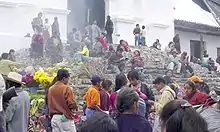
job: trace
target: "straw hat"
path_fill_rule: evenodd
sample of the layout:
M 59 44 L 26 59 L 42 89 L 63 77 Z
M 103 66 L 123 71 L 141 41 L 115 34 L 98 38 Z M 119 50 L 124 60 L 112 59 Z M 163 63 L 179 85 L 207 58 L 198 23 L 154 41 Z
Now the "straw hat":
M 6 78 L 5 79 L 7 80 L 21 84 L 25 84 L 26 83 L 22 82 L 22 75 L 19 74 L 15 72 L 10 72 Z

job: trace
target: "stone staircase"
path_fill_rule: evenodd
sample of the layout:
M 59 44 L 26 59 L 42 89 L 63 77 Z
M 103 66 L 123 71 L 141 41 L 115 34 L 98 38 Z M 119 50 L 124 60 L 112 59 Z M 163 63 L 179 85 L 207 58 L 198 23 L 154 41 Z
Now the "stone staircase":
M 101 76 L 103 78 L 111 80 L 114 84 L 114 82 L 116 75 L 114 74 L 108 74 L 106 73 L 106 69 L 104 68 L 106 65 L 106 61 L 101 58 L 92 58 L 92 61 L 88 64 L 83 65 L 79 66 L 71 66 L 71 75 L 70 83 L 72 86 L 76 96 L 80 102 L 82 99 L 82 94 L 90 85 L 90 76 L 93 74 L 97 74 Z M 158 50 L 149 48 L 147 47 L 141 47 L 141 50 L 136 47 L 131 47 L 132 52 L 137 49 L 141 51 L 141 54 L 144 58 L 145 62 L 144 71 L 143 69 L 144 79 L 145 77 L 144 82 L 148 84 L 151 87 L 154 79 L 159 76 L 163 76 L 166 71 L 164 67 L 165 67 L 166 64 L 168 59 L 164 53 Z M 200 76 L 203 80 L 209 84 L 210 88 L 218 86 L 220 86 L 220 79 L 217 74 L 213 73 L 214 74 L 209 74 L 206 68 L 202 68 L 202 67 L 196 64 L 190 64 L 193 68 L 196 75 Z M 28 50 L 23 50 L 19 52 L 18 59 L 21 63 L 25 65 L 25 66 L 36 65 L 36 60 L 31 60 L 28 56 Z M 182 76 L 174 74 L 174 80 L 181 86 L 189 79 Z M 44 58 L 38 62 L 40 63 L 40 64 L 46 68 L 48 64 L 48 58 Z M 126 73 L 131 70 L 131 65 L 130 61 L 127 61 L 126 68 Z M 131 54 L 127 56 L 131 56 L 133 54 L 129 53 Z M 71 65 L 71 62 L 68 63 Z
M 159 76 L 163 76 L 165 73 L 166 72 L 165 65 L 167 59 L 163 52 L 153 49 L 151 49 L 147 47 L 142 47 L 141 52 L 141 53 L 145 59 L 145 61 L 146 63 L 143 71 L 144 79 L 145 77 L 144 82 L 150 86 L 148 87 L 152 87 L 152 83 L 155 78 Z M 191 64 L 194 70 L 195 74 L 196 75 L 200 76 L 210 87 L 211 88 L 220 86 L 220 79 L 216 73 L 211 74 L 209 73 L 208 72 L 206 68 L 202 68 L 202 67 L 196 64 Z M 78 77 L 78 79 L 72 84 L 74 88 L 75 87 L 78 98 L 90 85 L 90 80 L 88 77 L 84 76 L 85 77 Z M 176 74 L 175 73 L 173 79 L 179 84 L 177 85 L 183 86 L 183 84 L 189 79 L 182 75 Z M 114 80 L 116 76 L 115 74 L 105 74 L 100 76 L 105 79 L 110 79 L 114 84 Z M 131 65 L 129 61 L 128 61 L 126 65 L 126 73 L 131 70 Z M 138 48 L 132 48 L 132 51 L 136 50 Z M 95 72 L 98 74 L 100 74 L 96 72 L 98 71 Z

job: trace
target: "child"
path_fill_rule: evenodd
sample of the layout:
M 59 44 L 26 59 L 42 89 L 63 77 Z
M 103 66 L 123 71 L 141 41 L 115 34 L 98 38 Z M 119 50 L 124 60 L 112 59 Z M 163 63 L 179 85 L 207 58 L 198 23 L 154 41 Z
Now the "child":
M 93 116 L 94 112 L 97 111 L 103 111 L 100 108 L 100 97 L 101 83 L 100 85 L 101 81 L 101 78 L 99 76 L 95 75 L 93 75 L 91 80 L 92 86 L 89 88 L 84 97 L 84 99 L 86 102 L 86 107 L 87 107 L 85 111 L 86 117 L 89 118 L 92 116 Z
M 104 80 L 102 83 L 102 90 L 100 91 L 100 95 L 101 103 L 100 108 L 104 111 L 109 111 L 110 103 L 110 94 L 109 94 L 111 90 L 111 88 L 112 82 L 109 80 Z

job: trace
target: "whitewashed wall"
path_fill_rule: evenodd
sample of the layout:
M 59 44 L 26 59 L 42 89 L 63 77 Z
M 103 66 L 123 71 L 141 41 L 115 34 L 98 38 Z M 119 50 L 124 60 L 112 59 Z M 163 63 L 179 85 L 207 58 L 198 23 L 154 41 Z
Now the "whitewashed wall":
M 115 23 L 115 34 L 120 34 L 120 37 L 115 37 L 114 39 L 116 43 L 120 39 L 124 39 L 128 41 L 130 45 L 134 45 L 134 39 L 133 30 L 136 24 L 140 24 L 140 26 L 145 25 L 147 29 L 147 43 L 150 47 L 154 41 L 158 38 L 161 42 L 163 48 L 172 40 L 174 33 L 174 21 L 173 23 L 174 18 L 173 1 L 175 0 L 105 0 L 107 4 L 109 7 L 107 11 L 114 19 L 113 19 Z
M 66 16 L 68 13 L 66 0 L 53 0 L 52 2 L 48 0 L 0 0 L 0 19 L 1 17 L 0 26 L 0 39 L 1 43 L 0 44 L 2 48 L 0 49 L 0 53 L 4 52 L 8 52 L 11 48 L 15 49 L 28 48 L 30 47 L 30 39 L 24 37 L 27 33 L 31 33 L 31 36 L 33 33 L 31 23 L 33 19 L 33 18 L 37 16 L 38 12 L 43 12 L 44 16 L 42 17 L 46 18 L 49 18 L 50 24 L 52 24 L 54 16 L 57 16 L 59 19 L 61 34 L 62 39 L 65 40 L 66 36 L 66 32 L 67 22 Z
M 174 21 L 173 10 L 173 0 L 105 0 L 106 4 L 106 15 L 110 15 L 115 23 L 114 43 L 118 43 L 119 39 L 124 39 L 128 41 L 130 45 L 134 45 L 134 39 L 133 30 L 136 24 L 145 25 L 147 28 L 147 43 L 150 47 L 155 40 L 155 39 L 159 38 L 164 48 L 173 37 L 174 31 L 174 26 L 173 19 Z M 0 53 L 3 52 L 7 52 L 11 48 L 19 49 L 20 48 L 25 48 L 29 47 L 30 40 L 25 39 L 23 36 L 27 33 L 32 33 L 31 23 L 32 19 L 36 16 L 38 12 L 42 11 L 45 18 L 49 18 L 51 24 L 54 16 L 58 16 L 59 18 L 62 39 L 66 39 L 67 24 L 67 20 L 66 15 L 68 14 L 67 5 L 67 0 L 0 0 L 0 37 L 1 45 L 6 45 L 0 49 Z M 120 35 L 120 37 L 116 37 L 116 35 Z
M 213 57 L 211 58 L 216 59 L 217 57 L 217 48 L 220 48 L 220 36 L 213 36 L 207 35 L 203 35 L 203 39 L 206 43 L 206 48 L 210 57 Z M 186 32 L 177 30 L 175 30 L 175 33 L 180 35 L 181 47 L 182 51 L 187 51 L 190 56 L 190 40 L 198 40 L 199 42 L 200 38 L 200 35 L 195 33 Z

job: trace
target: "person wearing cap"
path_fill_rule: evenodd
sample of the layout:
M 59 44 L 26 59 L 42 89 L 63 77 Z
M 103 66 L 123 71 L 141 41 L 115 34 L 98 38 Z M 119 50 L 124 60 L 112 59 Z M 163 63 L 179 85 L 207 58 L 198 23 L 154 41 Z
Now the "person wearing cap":
M 76 129 L 75 124 L 73 119 L 74 115 L 74 111 L 77 111 L 78 109 L 77 104 L 74 97 L 73 93 L 70 86 L 68 84 L 70 76 L 70 74 L 67 70 L 63 69 L 60 69 L 57 73 L 57 79 L 54 85 L 49 88 L 48 93 L 47 99 L 48 101 L 48 107 L 49 113 L 52 119 L 51 120 L 52 131 L 55 132 L 76 132 Z
M 220 126 L 219 128 L 220 120 L 220 87 L 217 87 L 212 90 L 214 91 L 211 91 L 211 98 L 216 102 L 209 107 L 204 108 L 200 113 L 200 114 L 206 121 L 208 125 L 208 128 L 209 132 L 220 132 Z
M 203 81 L 200 77 L 196 76 L 192 76 L 192 77 L 187 80 L 189 80 L 195 83 L 196 85 L 196 89 L 200 91 L 201 92 L 205 92 L 203 93 L 209 94 L 210 92 L 210 90 L 208 84 Z
M 8 93 L 8 95 L 4 94 L 3 96 L 3 100 L 9 100 L 8 103 L 9 103 L 8 106 L 5 111 L 5 114 L 7 126 L 7 131 L 10 132 L 27 132 L 28 130 L 28 121 L 30 106 L 30 98 L 27 92 L 26 92 L 22 89 L 22 85 L 24 84 L 22 81 L 22 75 L 19 74 L 15 72 L 10 72 L 8 76 L 6 78 L 5 76 L 6 84 L 7 88 L 6 89 L 10 90 L 11 88 L 11 92 Z
M 93 75 L 91 79 L 92 86 L 90 87 L 84 96 L 84 100 L 86 101 L 86 107 L 87 107 L 85 111 L 86 117 L 89 118 L 93 115 L 95 111 L 102 111 L 100 107 L 101 103 L 100 95 L 101 85 L 101 78 L 97 75 Z
M 180 74 L 181 68 L 180 57 L 178 56 L 178 52 L 176 51 L 172 51 L 172 55 L 170 59 L 170 63 L 168 65 L 167 69 L 170 70 L 174 71 L 175 70 L 175 66 L 177 70 L 175 71 L 179 74 Z

